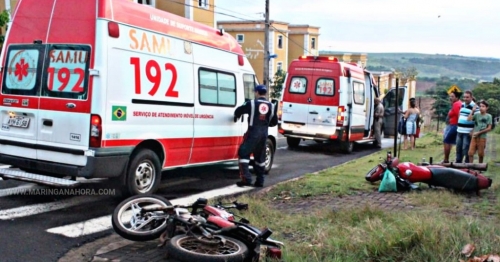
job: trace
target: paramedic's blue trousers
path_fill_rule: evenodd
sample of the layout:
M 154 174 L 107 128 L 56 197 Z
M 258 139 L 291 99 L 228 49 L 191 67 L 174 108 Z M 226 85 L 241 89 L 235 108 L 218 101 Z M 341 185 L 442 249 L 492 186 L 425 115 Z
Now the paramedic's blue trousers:
M 245 134 L 243 142 L 240 147 L 238 152 L 239 158 L 239 167 L 240 177 L 243 182 L 248 183 L 252 183 L 252 177 L 249 170 L 250 154 L 254 153 L 253 154 L 254 158 L 254 170 L 257 177 L 255 182 L 258 184 L 263 184 L 264 182 L 265 156 L 265 152 L 267 136 L 267 127 L 265 132 L 258 132 L 254 130 L 249 131 Z

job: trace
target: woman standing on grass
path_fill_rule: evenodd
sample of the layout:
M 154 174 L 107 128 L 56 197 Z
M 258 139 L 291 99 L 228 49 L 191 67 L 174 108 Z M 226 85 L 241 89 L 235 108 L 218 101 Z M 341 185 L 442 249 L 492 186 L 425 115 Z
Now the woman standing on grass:
M 415 137 L 417 130 L 417 124 L 418 116 L 420 115 L 420 111 L 416 108 L 416 105 L 415 98 L 411 98 L 410 101 L 410 107 L 405 113 L 404 117 L 406 120 L 406 133 L 404 137 L 404 150 L 408 149 L 407 148 L 407 144 L 408 136 L 410 137 L 410 144 L 412 151 L 415 147 Z
M 487 112 L 489 106 L 487 102 L 483 100 L 479 101 L 480 110 L 480 114 L 472 114 L 476 111 L 477 103 L 471 113 L 468 117 L 468 121 L 474 121 L 474 127 L 471 134 L 471 141 L 468 152 L 469 158 L 470 163 L 473 163 L 473 159 L 477 150 L 478 154 L 479 163 L 483 163 L 484 154 L 486 143 L 487 132 L 491 131 L 492 123 L 492 116 L 489 114 Z

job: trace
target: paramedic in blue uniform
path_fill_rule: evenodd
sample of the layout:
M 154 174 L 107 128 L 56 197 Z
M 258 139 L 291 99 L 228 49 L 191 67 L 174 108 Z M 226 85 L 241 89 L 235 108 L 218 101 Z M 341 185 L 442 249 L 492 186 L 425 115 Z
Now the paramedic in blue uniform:
M 265 162 L 265 154 L 266 142 L 268 135 L 268 126 L 276 126 L 277 122 L 277 117 L 274 110 L 274 105 L 266 99 L 267 89 L 265 85 L 258 85 L 254 87 L 255 95 L 255 99 L 246 102 L 235 110 L 234 117 L 235 123 L 244 114 L 248 114 L 248 129 L 244 136 L 243 141 L 238 151 L 239 161 L 239 170 L 241 181 L 237 182 L 237 185 L 241 187 L 248 186 L 263 187 L 264 182 Z M 249 171 L 250 154 L 253 153 L 254 159 L 254 170 L 257 177 L 255 182 L 252 186 L 252 177 Z

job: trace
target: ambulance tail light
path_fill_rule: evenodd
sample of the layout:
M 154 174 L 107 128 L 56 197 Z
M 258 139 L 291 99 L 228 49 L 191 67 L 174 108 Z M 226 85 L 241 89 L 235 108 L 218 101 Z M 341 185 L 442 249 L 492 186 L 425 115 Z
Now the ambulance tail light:
M 339 106 L 338 108 L 337 121 L 336 125 L 338 126 L 342 126 L 344 125 L 345 115 L 345 107 L 343 106 Z
M 238 55 L 238 64 L 241 66 L 245 65 L 244 64 L 244 57 L 242 55 Z
M 90 130 L 90 137 L 89 146 L 92 147 L 99 147 L 101 146 L 102 132 L 102 121 L 100 116 L 98 115 L 93 115 L 95 114 L 91 115 Z
M 277 115 L 279 121 L 281 121 L 282 117 L 283 101 L 280 101 L 278 108 Z
M 111 37 L 115 38 L 119 38 L 120 33 L 119 31 L 119 27 L 118 23 L 110 21 L 109 23 L 108 21 L 108 35 Z

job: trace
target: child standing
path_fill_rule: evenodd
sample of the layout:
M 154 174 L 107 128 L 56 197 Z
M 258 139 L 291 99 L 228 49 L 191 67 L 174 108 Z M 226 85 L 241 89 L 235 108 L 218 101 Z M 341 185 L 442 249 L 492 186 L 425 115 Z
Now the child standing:
M 476 109 L 477 103 L 471 112 L 468 117 L 468 121 L 474 121 L 474 126 L 473 130 L 471 134 L 471 141 L 469 150 L 468 154 L 470 163 L 473 163 L 473 157 L 477 150 L 478 153 L 479 163 L 483 163 L 484 153 L 486 142 L 487 132 L 491 131 L 492 121 L 492 116 L 489 114 L 487 112 L 489 105 L 486 101 L 482 100 L 479 102 L 480 110 L 480 114 L 473 114 Z

